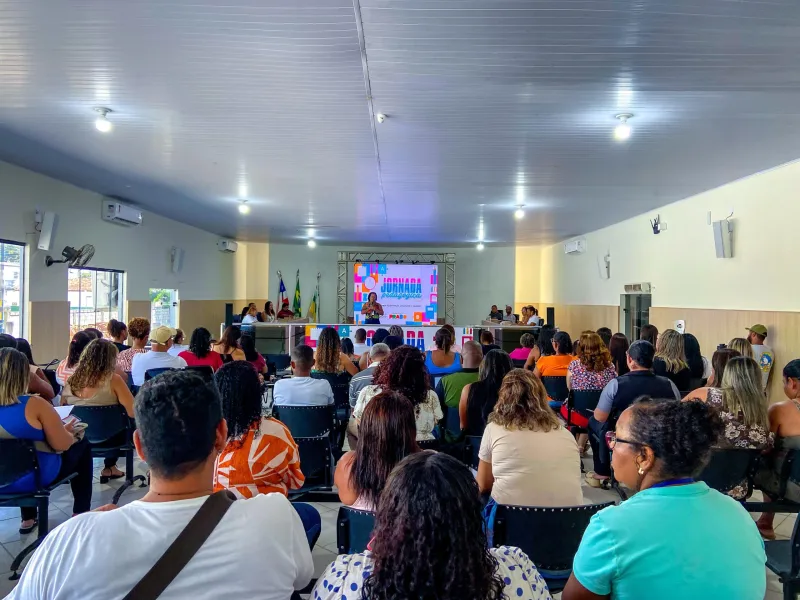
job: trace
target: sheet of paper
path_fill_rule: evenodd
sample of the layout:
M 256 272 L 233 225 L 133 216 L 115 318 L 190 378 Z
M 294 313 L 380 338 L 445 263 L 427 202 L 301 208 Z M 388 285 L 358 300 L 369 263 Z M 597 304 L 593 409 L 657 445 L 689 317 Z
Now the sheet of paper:
M 66 419 L 71 414 L 73 407 L 71 404 L 66 406 L 59 406 L 55 407 L 55 409 L 59 415 L 62 420 Z

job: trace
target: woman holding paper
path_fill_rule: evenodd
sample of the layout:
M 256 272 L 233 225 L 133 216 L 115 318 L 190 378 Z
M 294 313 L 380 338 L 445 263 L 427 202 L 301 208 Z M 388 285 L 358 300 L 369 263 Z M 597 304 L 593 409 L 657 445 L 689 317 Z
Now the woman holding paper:
M 361 307 L 361 314 L 366 317 L 364 323 L 367 324 L 380 324 L 380 316 L 384 316 L 384 311 L 382 305 L 377 300 L 377 292 L 370 292 L 368 296 L 368 301 Z
M 78 440 L 74 434 L 74 421 L 64 424 L 52 404 L 38 396 L 26 394 L 30 372 L 28 360 L 21 352 L 11 348 L 2 348 L 0 352 L 0 426 L 6 434 L 4 439 L 25 439 L 35 442 L 39 467 L 38 478 L 42 485 L 46 486 L 73 473 L 77 474 L 70 482 L 74 499 L 73 514 L 90 511 L 92 489 L 92 459 L 88 441 L 84 438 Z M 33 492 L 36 488 L 36 474 L 28 472 L 12 483 L 0 487 L 0 494 Z M 19 532 L 25 534 L 31 533 L 37 524 L 37 509 L 33 507 L 21 508 L 22 520 Z
M 134 417 L 133 403 L 134 399 L 126 383 L 115 371 L 118 351 L 114 343 L 104 339 L 91 341 L 82 354 L 75 372 L 68 378 L 62 393 L 62 405 L 97 406 L 109 406 L 121 404 L 130 418 Z M 118 456 L 105 458 L 105 464 L 100 476 L 100 483 L 106 483 L 110 480 L 122 478 L 125 474 L 116 467 Z M 108 441 L 109 446 L 125 444 L 127 433 L 122 431 L 119 436 Z

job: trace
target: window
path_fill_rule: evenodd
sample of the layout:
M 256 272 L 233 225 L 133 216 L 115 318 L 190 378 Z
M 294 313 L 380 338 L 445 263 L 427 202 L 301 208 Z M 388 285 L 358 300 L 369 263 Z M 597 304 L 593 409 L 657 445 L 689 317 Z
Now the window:
M 4 333 L 19 337 L 23 337 L 23 322 L 24 314 L 23 310 L 24 276 L 24 251 L 26 247 L 22 244 L 0 240 L 0 333 Z
M 123 299 L 124 273 L 120 271 L 89 268 L 68 269 L 68 296 L 70 307 L 70 335 L 89 327 L 94 327 L 105 333 L 107 324 L 110 319 L 124 320 Z
M 150 288 L 149 293 L 151 304 L 151 330 L 163 325 L 177 329 L 178 315 L 178 289 L 162 289 Z

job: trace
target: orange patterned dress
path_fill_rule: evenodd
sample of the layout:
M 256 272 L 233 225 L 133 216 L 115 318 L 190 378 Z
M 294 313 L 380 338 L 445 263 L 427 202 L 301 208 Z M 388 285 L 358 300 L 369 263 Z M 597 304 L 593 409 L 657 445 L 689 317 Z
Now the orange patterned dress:
M 277 419 L 264 417 L 261 421 L 259 430 L 250 429 L 240 444 L 239 440 L 229 441 L 217 460 L 214 481 L 214 492 L 228 488 L 241 498 L 251 498 L 259 494 L 277 492 L 287 496 L 289 489 L 298 489 L 303 485 L 305 478 L 301 470 L 297 445 L 287 427 Z

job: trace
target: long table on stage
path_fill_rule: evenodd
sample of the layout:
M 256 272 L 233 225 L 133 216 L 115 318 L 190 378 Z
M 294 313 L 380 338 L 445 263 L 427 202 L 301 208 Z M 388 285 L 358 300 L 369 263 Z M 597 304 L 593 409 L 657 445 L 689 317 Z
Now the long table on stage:
M 320 333 L 324 328 L 333 327 L 339 332 L 340 337 L 347 337 L 355 341 L 355 331 L 363 327 L 367 333 L 367 344 L 371 345 L 371 337 L 378 328 L 388 329 L 389 325 L 365 325 L 310 323 L 303 320 L 271 323 L 255 323 L 241 326 L 243 331 L 255 336 L 256 348 L 262 354 L 289 354 L 292 348 L 300 344 L 306 344 L 314 348 Z M 477 326 L 455 327 L 456 335 L 455 344 L 460 348 L 468 340 L 479 340 L 481 331 L 487 329 L 492 332 L 496 343 L 504 350 L 509 352 L 518 347 L 521 335 L 525 333 L 538 334 L 539 327 L 502 324 L 490 321 L 485 321 Z M 438 326 L 401 326 L 404 332 L 404 343 L 415 346 L 423 351 L 434 348 L 434 334 L 442 327 Z

